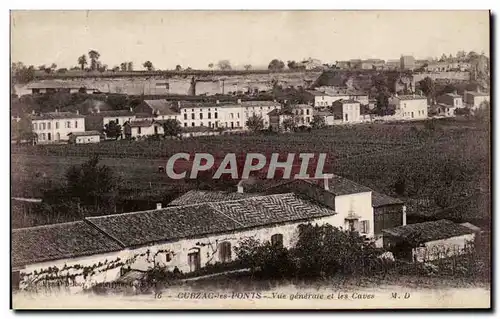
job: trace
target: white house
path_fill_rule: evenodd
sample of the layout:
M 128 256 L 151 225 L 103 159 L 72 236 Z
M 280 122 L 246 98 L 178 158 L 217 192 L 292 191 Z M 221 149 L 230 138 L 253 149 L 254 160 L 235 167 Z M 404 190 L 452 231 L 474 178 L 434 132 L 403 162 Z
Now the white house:
M 244 120 L 244 126 L 246 129 L 246 121 L 251 117 L 255 115 L 257 116 L 261 116 L 264 122 L 264 128 L 269 127 L 270 121 L 268 113 L 274 109 L 278 109 L 278 111 L 282 107 L 280 103 L 275 101 L 241 101 L 241 107 L 243 108 Z
M 69 143 L 80 144 L 84 144 L 99 143 L 100 141 L 101 133 L 97 131 L 86 131 L 84 132 L 73 132 L 68 135 L 69 137 Z
M 309 126 L 312 120 L 313 114 L 313 110 L 314 110 L 313 106 L 306 104 L 298 104 L 293 106 L 293 110 L 292 110 L 295 114 L 295 120 L 297 125 L 300 126 Z
M 138 120 L 134 120 L 129 122 L 125 124 L 123 131 L 126 138 L 138 138 L 158 134 L 163 134 L 163 129 L 161 125 L 155 125 L 155 121 L 150 119 L 142 119 Z
M 389 104 L 394 105 L 396 112 L 396 116 L 402 119 L 412 120 L 423 119 L 428 118 L 428 106 L 427 97 L 419 95 L 397 95 L 397 94 L 389 99 Z
M 85 132 L 85 117 L 79 113 L 61 112 L 55 111 L 57 112 L 44 113 L 37 115 L 32 115 L 31 118 L 33 132 L 37 134 L 38 143 L 55 143 L 68 141 L 68 134 L 78 132 Z
M 306 96 L 304 96 L 307 102 L 312 104 L 313 106 L 318 108 L 331 106 L 335 101 L 344 98 L 340 96 L 334 96 L 325 92 L 323 92 L 316 90 L 306 90 L 304 94 Z
M 356 123 L 362 121 L 361 114 L 361 106 L 359 102 L 354 100 L 338 100 L 333 103 L 332 110 L 335 115 L 335 118 L 341 118 L 343 123 Z
M 323 118 L 325 122 L 326 125 L 329 126 L 336 124 L 338 124 L 343 121 L 340 119 L 335 119 L 335 114 L 329 110 L 327 109 L 314 109 L 313 113 L 313 117 L 315 116 L 319 116 Z

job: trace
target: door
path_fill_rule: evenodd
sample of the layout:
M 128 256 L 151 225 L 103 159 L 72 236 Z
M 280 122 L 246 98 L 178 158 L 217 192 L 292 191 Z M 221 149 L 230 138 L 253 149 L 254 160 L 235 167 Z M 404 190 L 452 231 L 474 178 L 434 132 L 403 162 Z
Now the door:
M 51 141 L 51 133 L 48 133 L 48 141 Z
M 188 253 L 188 261 L 190 269 L 190 272 L 196 271 L 196 270 L 200 269 L 201 265 L 200 254 L 199 252 Z

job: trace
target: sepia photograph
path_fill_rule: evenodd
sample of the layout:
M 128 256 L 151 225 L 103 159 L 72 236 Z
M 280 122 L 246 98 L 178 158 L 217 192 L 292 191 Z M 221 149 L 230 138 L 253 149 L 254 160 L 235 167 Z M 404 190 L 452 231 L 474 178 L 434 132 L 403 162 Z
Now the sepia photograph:
M 488 309 L 492 308 L 491 83 L 490 10 L 383 10 L 230 10 L 223 11 L 11 10 L 10 15 L 10 308 L 16 310 L 79 309 L 279 310 L 446 309 Z

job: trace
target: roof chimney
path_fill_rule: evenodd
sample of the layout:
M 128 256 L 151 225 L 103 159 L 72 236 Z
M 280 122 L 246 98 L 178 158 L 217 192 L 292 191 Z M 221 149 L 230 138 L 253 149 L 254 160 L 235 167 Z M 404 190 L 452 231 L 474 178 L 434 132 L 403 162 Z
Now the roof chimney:
M 158 210 L 162 209 L 162 203 L 160 202 L 158 203 L 156 203 L 156 210 Z
M 214 102 L 218 105 L 220 103 L 219 100 L 217 100 Z
M 237 104 L 241 104 L 241 99 L 237 99 Z
M 237 192 L 240 193 L 244 193 L 243 180 L 239 180 L 241 181 L 237 184 Z

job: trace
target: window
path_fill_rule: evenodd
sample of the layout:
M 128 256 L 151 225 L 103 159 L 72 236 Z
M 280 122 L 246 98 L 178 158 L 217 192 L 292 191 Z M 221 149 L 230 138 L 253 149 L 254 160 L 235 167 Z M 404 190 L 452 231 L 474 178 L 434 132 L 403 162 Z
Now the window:
M 369 233 L 370 229 L 369 228 L 369 222 L 368 220 L 365 220 L 361 221 L 361 233 Z
M 187 120 L 187 114 L 184 114 L 184 120 Z
M 138 127 L 138 134 L 141 134 L 141 127 Z
M 304 111 L 303 108 L 300 112 L 301 115 L 304 115 Z
M 306 122 L 309 123 L 310 123 L 310 117 L 306 117 Z
M 236 122 L 236 127 L 240 127 L 239 121 Z
M 200 126 L 204 126 L 204 123 L 202 122 L 200 122 Z
M 281 234 L 275 234 L 271 236 L 271 244 L 274 246 L 283 246 L 283 235 Z
M 41 133 L 41 140 L 45 140 L 45 133 Z
M 237 113 L 237 118 L 240 118 L 240 113 Z
M 200 113 L 200 120 L 204 119 L 203 118 L 203 113 Z
M 71 128 L 71 123 L 72 122 L 68 121 L 66 123 L 66 128 Z
M 75 121 L 75 128 L 78 128 L 78 121 Z M 118 123 L 117 121 L 116 123 Z
M 231 245 L 230 243 L 226 241 L 219 244 L 219 261 L 222 262 L 227 262 L 231 261 Z
M 310 112 L 308 108 L 306 111 L 306 115 L 310 115 L 310 113 L 308 112 Z
M 37 130 L 37 123 L 34 123 L 33 126 L 33 130 Z
M 345 121 L 348 121 L 348 114 L 345 114 Z
M 187 127 L 187 123 L 184 123 L 184 127 Z
M 58 131 L 56 134 L 56 140 L 60 140 L 60 134 Z
M 208 127 L 212 127 L 211 121 L 208 121 Z
M 211 119 L 211 112 L 209 112 L 208 115 L 208 119 Z
M 216 111 L 214 114 L 214 118 L 217 119 L 218 118 L 218 114 Z
M 191 119 L 194 120 L 195 119 L 195 115 L 193 112 L 191 115 Z
M 194 127 L 195 126 L 195 122 L 192 122 L 192 127 Z
M 45 123 L 41 123 L 41 130 L 45 130 Z
M 47 136 L 49 141 L 51 141 L 51 133 L 48 133 Z
M 47 129 L 51 130 L 49 129 L 51 129 L 51 124 L 49 121 L 47 124 Z

